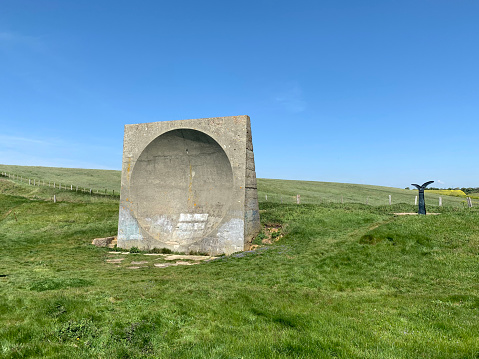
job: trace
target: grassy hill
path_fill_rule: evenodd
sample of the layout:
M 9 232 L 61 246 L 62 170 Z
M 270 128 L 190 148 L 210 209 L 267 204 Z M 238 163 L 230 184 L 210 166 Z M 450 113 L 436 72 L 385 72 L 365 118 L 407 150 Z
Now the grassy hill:
M 6 172 L 20 176 L 26 179 L 41 181 L 49 182 L 63 185 L 64 186 L 77 186 L 102 190 L 109 189 L 107 190 L 119 192 L 120 188 L 120 181 L 121 171 L 109 170 L 86 169 L 47 167 L 31 166 L 0 165 L 0 172 Z
M 414 205 L 417 190 L 406 190 L 397 188 L 355 184 L 348 184 L 328 182 L 298 181 L 259 178 L 258 183 L 258 190 L 259 200 L 277 203 L 296 203 L 296 195 L 300 194 L 302 203 L 316 204 L 325 202 L 342 203 L 360 203 L 372 205 L 383 205 L 389 203 L 389 195 L 391 195 L 393 204 L 403 203 Z M 120 189 L 120 171 L 104 170 L 78 169 L 0 165 L 0 172 L 8 172 L 27 179 L 35 179 L 43 184 L 43 181 L 70 186 L 85 188 L 92 188 L 101 192 L 107 189 L 110 194 L 113 190 L 118 194 Z M 465 198 L 428 191 L 426 195 L 426 204 L 435 206 L 439 204 L 439 197 L 442 197 L 442 202 L 444 206 L 464 207 L 466 203 Z M 479 201 L 475 200 L 474 204 L 479 205 Z
M 55 203 L 45 200 L 49 189 L 0 178 L 0 357 L 97 358 L 476 358 L 479 353 L 479 209 L 448 206 L 434 209 L 443 212 L 438 216 L 393 216 L 395 212 L 415 209 L 411 204 L 375 205 L 326 201 L 321 197 L 330 192 L 332 198 L 348 189 L 360 198 L 377 193 L 375 188 L 360 188 L 336 184 L 327 189 L 325 184 L 269 180 L 259 180 L 262 192 L 291 197 L 299 188 L 317 200 L 317 204 L 260 203 L 262 224 L 277 224 L 284 236 L 278 241 L 257 250 L 197 265 L 162 268 L 155 267 L 158 257 L 135 254 L 109 253 L 108 249 L 91 246 L 92 238 L 114 235 L 117 229 L 118 203 L 116 198 L 69 192 L 67 200 Z M 378 198 L 389 193 L 387 188 Z
M 417 190 L 410 190 L 388 187 L 354 184 L 348 184 L 328 182 L 296 181 L 269 179 L 258 179 L 258 193 L 260 201 L 264 201 L 290 203 L 296 203 L 296 195 L 300 193 L 301 199 L 301 203 L 321 203 L 325 202 L 342 203 L 360 203 L 372 205 L 382 205 L 389 204 L 389 195 L 391 195 L 392 203 L 395 204 L 402 203 L 414 205 L 417 194 Z M 426 203 L 432 205 L 438 205 L 440 196 L 444 206 L 464 207 L 465 199 L 454 196 L 449 196 L 431 191 L 425 193 Z

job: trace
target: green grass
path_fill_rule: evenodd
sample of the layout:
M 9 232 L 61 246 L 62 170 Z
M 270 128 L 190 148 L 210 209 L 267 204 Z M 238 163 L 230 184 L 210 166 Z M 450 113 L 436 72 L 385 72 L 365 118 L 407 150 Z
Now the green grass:
M 258 194 L 260 202 L 289 203 L 296 203 L 296 195 L 301 194 L 301 203 L 318 204 L 327 202 L 338 203 L 361 203 L 375 206 L 389 204 L 389 195 L 392 195 L 392 204 L 404 203 L 414 205 L 417 190 L 406 190 L 397 188 L 366 185 L 324 182 L 280 180 L 274 179 L 258 179 Z M 0 172 L 6 172 L 32 179 L 50 182 L 62 183 L 64 185 L 99 190 L 103 193 L 106 188 L 111 195 L 113 189 L 117 195 L 120 189 L 120 180 L 121 172 L 117 171 L 39 167 L 0 165 Z M 443 205 L 462 208 L 466 206 L 466 199 L 426 192 L 425 196 L 427 205 L 438 205 L 441 196 Z M 479 206 L 479 196 L 473 199 L 473 205 Z
M 279 203 L 296 203 L 296 195 L 300 194 L 301 203 L 306 203 L 315 204 L 328 202 L 337 203 L 358 203 L 367 204 L 375 206 L 389 204 L 389 195 L 391 195 L 393 204 L 404 203 L 414 205 L 418 191 L 387 187 L 368 185 L 336 183 L 331 182 L 301 181 L 270 179 L 258 179 L 258 195 L 260 201 Z M 464 207 L 466 203 L 465 199 L 454 196 L 441 195 L 430 192 L 425 193 L 426 204 L 435 205 L 439 205 L 439 197 L 442 197 L 442 202 L 443 206 Z M 479 201 L 475 201 L 474 204 L 479 206 Z
M 90 245 L 92 238 L 114 235 L 117 231 L 118 201 L 102 197 L 92 202 L 83 194 L 72 195 L 66 200 L 55 204 L 30 191 L 28 186 L 0 179 L 0 333 L 0 358 L 43 357 L 62 358 L 332 358 L 478 358 L 479 351 L 479 210 L 454 207 L 430 208 L 443 213 L 438 216 L 393 216 L 393 212 L 413 211 L 415 206 L 408 204 L 380 205 L 376 206 L 353 203 L 285 204 L 265 202 L 260 204 L 262 224 L 281 223 L 285 236 L 274 244 L 252 252 L 227 257 L 193 266 L 157 268 L 152 265 L 159 260 L 142 254 L 109 254 L 108 250 Z M 148 261 L 144 268 L 133 270 L 128 268 L 134 261 Z M 113 258 L 126 258 L 119 264 L 105 262 Z
M 90 195 L 89 191 L 83 192 L 80 188 L 77 192 L 75 187 L 72 192 L 69 187 L 67 190 L 44 186 L 35 186 L 16 180 L 0 180 L 0 193 L 8 195 L 21 196 L 34 200 L 53 201 L 54 195 L 57 202 L 80 202 L 84 203 L 101 202 L 109 202 L 118 204 L 119 193 L 104 195 L 104 193 L 96 193 L 94 192 Z
M 31 179 L 33 184 L 33 179 L 44 181 L 48 184 L 48 182 L 59 184 L 70 187 L 71 185 L 78 186 L 89 189 L 91 188 L 104 191 L 106 189 L 111 192 L 113 190 L 118 193 L 120 189 L 120 181 L 121 171 L 111 170 L 82 169 L 30 166 L 0 165 L 0 172 L 5 172 L 21 176 L 25 179 Z

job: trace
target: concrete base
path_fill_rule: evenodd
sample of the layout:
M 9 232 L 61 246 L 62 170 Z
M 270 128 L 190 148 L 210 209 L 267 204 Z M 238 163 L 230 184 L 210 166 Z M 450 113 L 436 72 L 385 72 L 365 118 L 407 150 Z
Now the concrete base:
M 229 254 L 247 249 L 260 229 L 255 168 L 249 116 L 226 117 L 149 123 L 125 126 L 118 239 L 118 247 L 125 248 L 137 247 L 141 249 L 166 248 L 181 252 L 197 251 L 212 254 Z

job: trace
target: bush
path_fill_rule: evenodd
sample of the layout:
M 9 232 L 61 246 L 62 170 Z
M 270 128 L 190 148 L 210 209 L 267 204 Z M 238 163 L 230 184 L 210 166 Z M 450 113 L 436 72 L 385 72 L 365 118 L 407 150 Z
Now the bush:
M 167 248 L 154 248 L 148 251 L 150 252 L 149 253 L 167 254 L 171 254 L 172 252 L 173 251 Z
M 140 253 L 140 252 L 139 248 L 134 246 L 135 247 L 131 247 L 129 251 L 131 252 L 129 253 Z

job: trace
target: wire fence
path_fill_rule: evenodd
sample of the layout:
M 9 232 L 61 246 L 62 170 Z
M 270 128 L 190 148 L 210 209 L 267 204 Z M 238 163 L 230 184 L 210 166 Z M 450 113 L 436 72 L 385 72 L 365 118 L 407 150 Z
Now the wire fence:
M 119 191 L 115 191 L 114 189 L 101 189 L 88 187 L 69 184 L 53 181 L 46 181 L 41 179 L 24 177 L 21 175 L 4 172 L 0 172 L 0 176 L 18 182 L 26 184 L 32 186 L 44 187 L 48 187 L 53 189 L 88 194 L 98 196 L 119 197 L 120 195 Z
M 381 196 L 374 194 L 362 196 L 357 194 L 353 195 L 347 194 L 325 194 L 322 196 L 319 194 L 300 194 L 290 195 L 274 193 L 266 193 L 259 190 L 258 197 L 259 202 L 306 204 L 337 203 L 360 203 L 368 205 L 391 205 L 401 203 L 418 205 L 418 196 L 402 194 L 396 196 L 392 194 Z M 37 186 L 48 187 L 53 189 L 74 192 L 78 192 L 91 195 L 119 198 L 120 192 L 113 189 L 100 189 L 52 181 L 46 181 L 41 179 L 24 177 L 20 175 L 1 171 L 0 176 L 15 181 L 33 186 Z M 474 200 L 470 197 L 461 197 L 440 196 L 427 199 L 427 204 L 441 206 L 459 206 L 468 207 L 479 206 L 479 201 Z
M 418 195 L 410 195 L 406 194 L 396 195 L 392 194 L 388 195 L 373 194 L 369 196 L 362 196 L 357 194 L 353 195 L 343 194 L 344 195 L 325 194 L 322 196 L 317 194 L 313 195 L 304 195 L 300 194 L 294 195 L 287 195 L 275 193 L 271 193 L 259 192 L 258 197 L 258 202 L 265 202 L 291 204 L 310 204 L 333 203 L 347 204 L 348 203 L 359 203 L 367 205 L 388 205 L 401 204 L 418 205 Z M 470 197 L 456 197 L 431 195 L 425 200 L 428 205 L 443 207 L 441 206 L 468 207 L 479 206 L 479 201 L 474 200 Z

